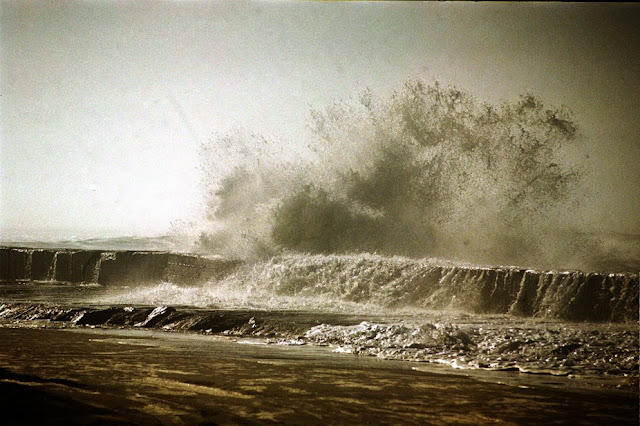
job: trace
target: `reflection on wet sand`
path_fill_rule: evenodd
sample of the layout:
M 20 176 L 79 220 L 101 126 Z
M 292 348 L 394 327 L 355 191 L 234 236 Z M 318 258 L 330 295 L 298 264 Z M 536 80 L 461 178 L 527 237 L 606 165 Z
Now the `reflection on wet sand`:
M 211 422 L 224 424 L 281 422 L 289 424 L 329 423 L 420 424 L 538 424 L 550 422 L 592 424 L 635 424 L 637 420 L 638 394 L 611 390 L 577 390 L 490 383 L 461 375 L 439 374 L 411 369 L 416 364 L 334 354 L 326 348 L 272 345 L 241 345 L 224 338 L 177 333 L 96 329 L 68 330 L 2 328 L 0 332 L 0 387 L 5 391 L 20 390 L 21 402 L 11 398 L 4 400 L 4 413 L 20 421 L 34 420 L 37 412 L 28 408 L 37 405 L 39 415 L 46 414 L 51 421 L 105 421 L 116 424 L 130 422 L 137 424 L 188 424 Z

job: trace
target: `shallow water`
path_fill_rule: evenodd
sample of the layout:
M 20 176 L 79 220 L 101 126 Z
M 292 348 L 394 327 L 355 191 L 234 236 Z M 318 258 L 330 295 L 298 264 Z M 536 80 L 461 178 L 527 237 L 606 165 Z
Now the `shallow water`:
M 188 333 L 170 333 L 153 330 L 78 328 L 62 330 L 38 328 L 0 328 L 0 390 L 3 394 L 3 415 L 17 424 L 51 423 L 150 424 L 377 424 L 637 424 L 637 395 L 590 385 L 590 389 L 524 381 L 519 373 L 499 372 L 496 381 L 466 374 L 435 374 L 420 364 L 341 355 L 322 347 L 269 345 L 263 340 L 226 338 Z M 547 383 L 557 382 L 557 378 L 549 377 Z
M 141 293 L 160 292 L 158 286 L 114 290 L 95 285 L 14 284 L 0 286 L 0 323 L 5 327 L 50 327 L 79 328 L 96 326 L 137 329 L 156 329 L 168 331 L 182 331 L 231 336 L 238 338 L 262 338 L 264 344 L 329 346 L 335 352 L 414 362 L 418 368 L 443 365 L 453 369 L 498 372 L 510 371 L 560 377 L 567 382 L 578 380 L 632 389 L 638 379 L 638 325 L 631 323 L 575 323 L 548 319 L 520 318 L 507 315 L 480 315 L 461 312 L 403 311 L 384 313 L 379 309 L 375 311 L 298 310 L 234 306 L 224 307 L 201 307 L 147 303 L 137 299 Z M 138 295 L 127 301 L 127 294 Z

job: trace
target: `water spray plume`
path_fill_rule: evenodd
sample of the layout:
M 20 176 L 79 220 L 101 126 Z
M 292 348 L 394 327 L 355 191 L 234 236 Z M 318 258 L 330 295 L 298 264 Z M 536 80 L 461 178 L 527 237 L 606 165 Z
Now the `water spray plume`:
M 261 136 L 236 134 L 212 140 L 203 148 L 204 162 L 214 163 L 209 155 L 221 142 L 236 147 L 240 161 L 223 176 L 207 180 L 209 228 L 200 236 L 201 249 L 248 258 L 269 256 L 286 251 L 329 254 L 365 252 L 416 257 L 440 257 L 487 264 L 508 264 L 544 268 L 597 268 L 594 255 L 602 244 L 594 236 L 578 231 L 582 221 L 575 207 L 584 201 L 578 189 L 585 169 L 573 154 L 583 139 L 571 113 L 565 108 L 548 107 L 533 94 L 526 94 L 513 101 L 495 105 L 480 101 L 464 90 L 410 79 L 389 97 L 377 97 L 367 89 L 356 99 L 335 102 L 324 110 L 312 111 L 310 154 L 293 160 Z

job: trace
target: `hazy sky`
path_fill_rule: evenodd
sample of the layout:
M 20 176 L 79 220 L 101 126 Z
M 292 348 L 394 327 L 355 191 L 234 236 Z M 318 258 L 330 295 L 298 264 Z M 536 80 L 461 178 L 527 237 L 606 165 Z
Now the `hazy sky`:
M 389 93 L 407 78 L 418 77 L 453 84 L 489 101 L 512 99 L 530 90 L 549 103 L 570 107 L 585 134 L 591 219 L 603 229 L 640 232 L 640 7 L 634 4 L 614 5 L 571 4 L 387 3 L 189 2 L 7 1 L 1 2 L 0 238 L 16 234 L 68 237 L 166 233 L 172 221 L 192 216 L 200 201 L 197 147 L 216 133 L 238 128 L 280 136 L 294 145 L 303 141 L 310 108 L 321 108 L 337 98 L 345 98 L 369 87 L 376 93 Z

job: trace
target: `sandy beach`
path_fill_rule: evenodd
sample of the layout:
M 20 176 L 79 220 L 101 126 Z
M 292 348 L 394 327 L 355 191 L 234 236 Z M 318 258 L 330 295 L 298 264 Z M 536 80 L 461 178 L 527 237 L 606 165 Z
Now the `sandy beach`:
M 192 334 L 93 328 L 68 330 L 26 328 L 2 328 L 0 332 L 0 392 L 5 424 L 47 423 L 52 424 L 462 424 L 638 424 L 638 395 L 632 392 L 600 389 L 559 389 L 542 385 L 524 385 L 522 381 L 503 384 L 457 374 L 441 374 L 414 368 L 422 364 L 381 360 L 374 358 L 332 353 L 329 348 L 264 345 L 257 340 L 239 340 Z

